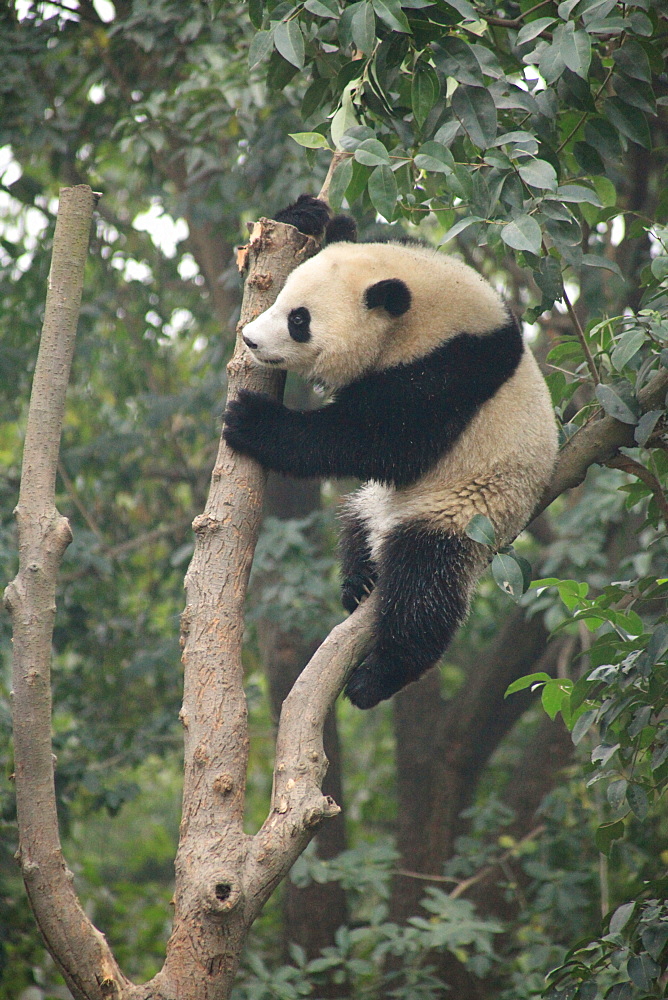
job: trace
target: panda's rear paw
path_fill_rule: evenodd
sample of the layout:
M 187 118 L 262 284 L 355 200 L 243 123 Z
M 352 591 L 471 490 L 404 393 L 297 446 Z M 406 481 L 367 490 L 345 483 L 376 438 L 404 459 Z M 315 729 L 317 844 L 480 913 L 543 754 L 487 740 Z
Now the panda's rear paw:
M 341 589 L 341 602 L 345 610 L 352 613 L 364 599 L 370 595 L 375 585 L 375 578 L 373 574 L 369 573 L 365 574 L 359 573 L 344 579 Z
M 389 698 L 404 686 L 406 682 L 403 678 L 399 678 L 380 663 L 372 655 L 353 672 L 345 688 L 345 694 L 354 705 L 361 709 L 368 709 L 375 706 L 381 701 Z

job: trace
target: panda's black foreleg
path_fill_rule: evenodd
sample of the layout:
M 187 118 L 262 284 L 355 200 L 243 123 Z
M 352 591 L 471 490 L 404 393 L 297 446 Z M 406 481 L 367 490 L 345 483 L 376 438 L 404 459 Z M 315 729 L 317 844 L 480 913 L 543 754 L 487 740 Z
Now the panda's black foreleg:
M 438 661 L 457 629 L 465 621 L 476 572 L 475 544 L 469 539 L 429 529 L 426 525 L 414 524 L 396 529 L 385 541 L 379 560 L 377 585 L 378 601 L 374 646 L 367 658 L 351 675 L 344 692 L 357 707 L 370 708 L 418 678 Z
M 375 585 L 377 577 L 376 567 L 371 557 L 367 528 L 363 519 L 350 510 L 345 510 L 341 517 L 341 531 L 339 541 L 339 550 L 342 576 L 341 601 L 346 611 L 352 613 L 363 599 L 370 594 Z

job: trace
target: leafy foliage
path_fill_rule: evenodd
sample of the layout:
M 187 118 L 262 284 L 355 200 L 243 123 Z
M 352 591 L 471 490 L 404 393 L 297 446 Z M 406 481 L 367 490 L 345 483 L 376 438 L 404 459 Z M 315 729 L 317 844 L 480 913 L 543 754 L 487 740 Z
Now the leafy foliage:
M 344 886 L 352 916 L 319 956 L 293 943 L 285 965 L 280 905 L 272 901 L 251 942 L 235 995 L 239 998 L 318 996 L 333 986 L 361 996 L 442 997 L 444 957 L 461 959 L 474 995 L 627 1000 L 661 995 L 666 959 L 663 796 L 668 768 L 666 709 L 666 419 L 663 407 L 642 412 L 640 393 L 668 365 L 665 11 L 654 0 L 486 3 L 481 0 L 322 0 L 189 4 L 165 0 L 158 4 L 116 3 L 113 19 L 103 22 L 94 4 L 24 6 L 0 11 L 0 211 L 0 463 L 0 563 L 6 580 L 15 573 L 14 507 L 29 383 L 36 353 L 58 186 L 87 180 L 101 193 L 63 442 L 58 503 L 75 528 L 59 595 L 54 657 L 54 742 L 66 854 L 75 858 L 79 889 L 130 974 L 148 977 L 159 965 L 171 880 L 179 686 L 176 634 L 191 518 L 203 507 L 223 397 L 224 366 L 239 299 L 231 256 L 249 218 L 274 212 L 304 190 L 317 190 L 335 149 L 344 154 L 331 180 L 331 203 L 354 211 L 365 234 L 376 235 L 379 216 L 398 229 L 407 225 L 483 270 L 531 322 L 565 441 L 604 413 L 626 424 L 633 436 L 609 469 L 591 470 L 585 485 L 555 503 L 543 522 L 500 553 L 488 519 L 475 517 L 467 532 L 491 550 L 492 574 L 443 668 L 445 697 L 474 688 L 486 642 L 499 634 L 509 593 L 528 618 L 553 628 L 560 671 L 541 662 L 511 690 L 537 691 L 550 718 L 569 726 L 580 757 L 533 819 L 498 803 L 519 789 L 555 780 L 538 760 L 537 717 L 529 712 L 486 764 L 467 757 L 462 817 L 438 818 L 455 848 L 434 865 L 441 874 L 407 924 L 390 919 L 402 885 L 395 836 L 407 810 L 394 762 L 417 773 L 410 742 L 395 747 L 389 705 L 362 719 L 345 706 L 338 715 L 346 757 L 345 810 L 353 848 L 333 860 L 308 852 L 293 869 L 294 884 Z M 332 511 L 335 488 L 327 483 L 324 513 L 267 523 L 249 602 L 248 687 L 252 740 L 248 822 L 262 816 L 269 792 L 272 734 L 257 642 L 265 621 L 281 622 L 315 642 L 337 615 Z M 2 799 L 0 996 L 13 1000 L 29 985 L 48 998 L 57 987 L 17 885 L 13 799 Z M 498 743 L 514 694 L 469 741 L 481 758 Z M 8 622 L 0 612 L 0 727 L 8 733 Z M 433 823 L 448 775 L 425 793 L 425 825 Z M 11 748 L 2 744 L 3 771 L 12 774 Z

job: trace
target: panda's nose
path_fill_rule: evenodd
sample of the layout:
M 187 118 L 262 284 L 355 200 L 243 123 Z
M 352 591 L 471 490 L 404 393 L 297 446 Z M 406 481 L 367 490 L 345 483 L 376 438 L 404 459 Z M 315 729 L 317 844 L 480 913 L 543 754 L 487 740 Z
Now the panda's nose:
M 258 345 L 245 335 L 243 335 L 243 340 L 246 345 L 247 346 L 251 349 L 256 349 Z

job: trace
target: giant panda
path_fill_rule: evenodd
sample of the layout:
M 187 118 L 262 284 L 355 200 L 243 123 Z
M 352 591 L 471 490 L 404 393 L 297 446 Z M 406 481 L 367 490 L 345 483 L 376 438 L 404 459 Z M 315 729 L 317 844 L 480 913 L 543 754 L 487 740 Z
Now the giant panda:
M 510 541 L 525 526 L 551 475 L 557 448 L 557 433 L 548 390 L 531 351 L 524 345 L 518 323 L 495 290 L 475 270 L 455 258 L 414 242 L 354 243 L 354 222 L 342 216 L 330 221 L 325 203 L 304 195 L 277 218 L 315 235 L 328 226 L 329 245 L 291 273 L 273 305 L 245 326 L 242 337 L 256 364 L 290 370 L 329 389 L 332 402 L 307 412 L 291 410 L 267 396 L 245 390 L 228 405 L 223 432 L 229 447 L 254 458 L 265 468 L 296 477 L 357 477 L 366 483 L 345 501 L 341 519 L 342 603 L 349 613 L 376 588 L 372 650 L 350 676 L 345 691 L 354 705 L 368 709 L 415 680 L 436 663 L 467 614 L 473 590 L 489 559 L 488 549 L 465 535 L 471 517 L 482 512 L 493 522 L 500 545 Z

